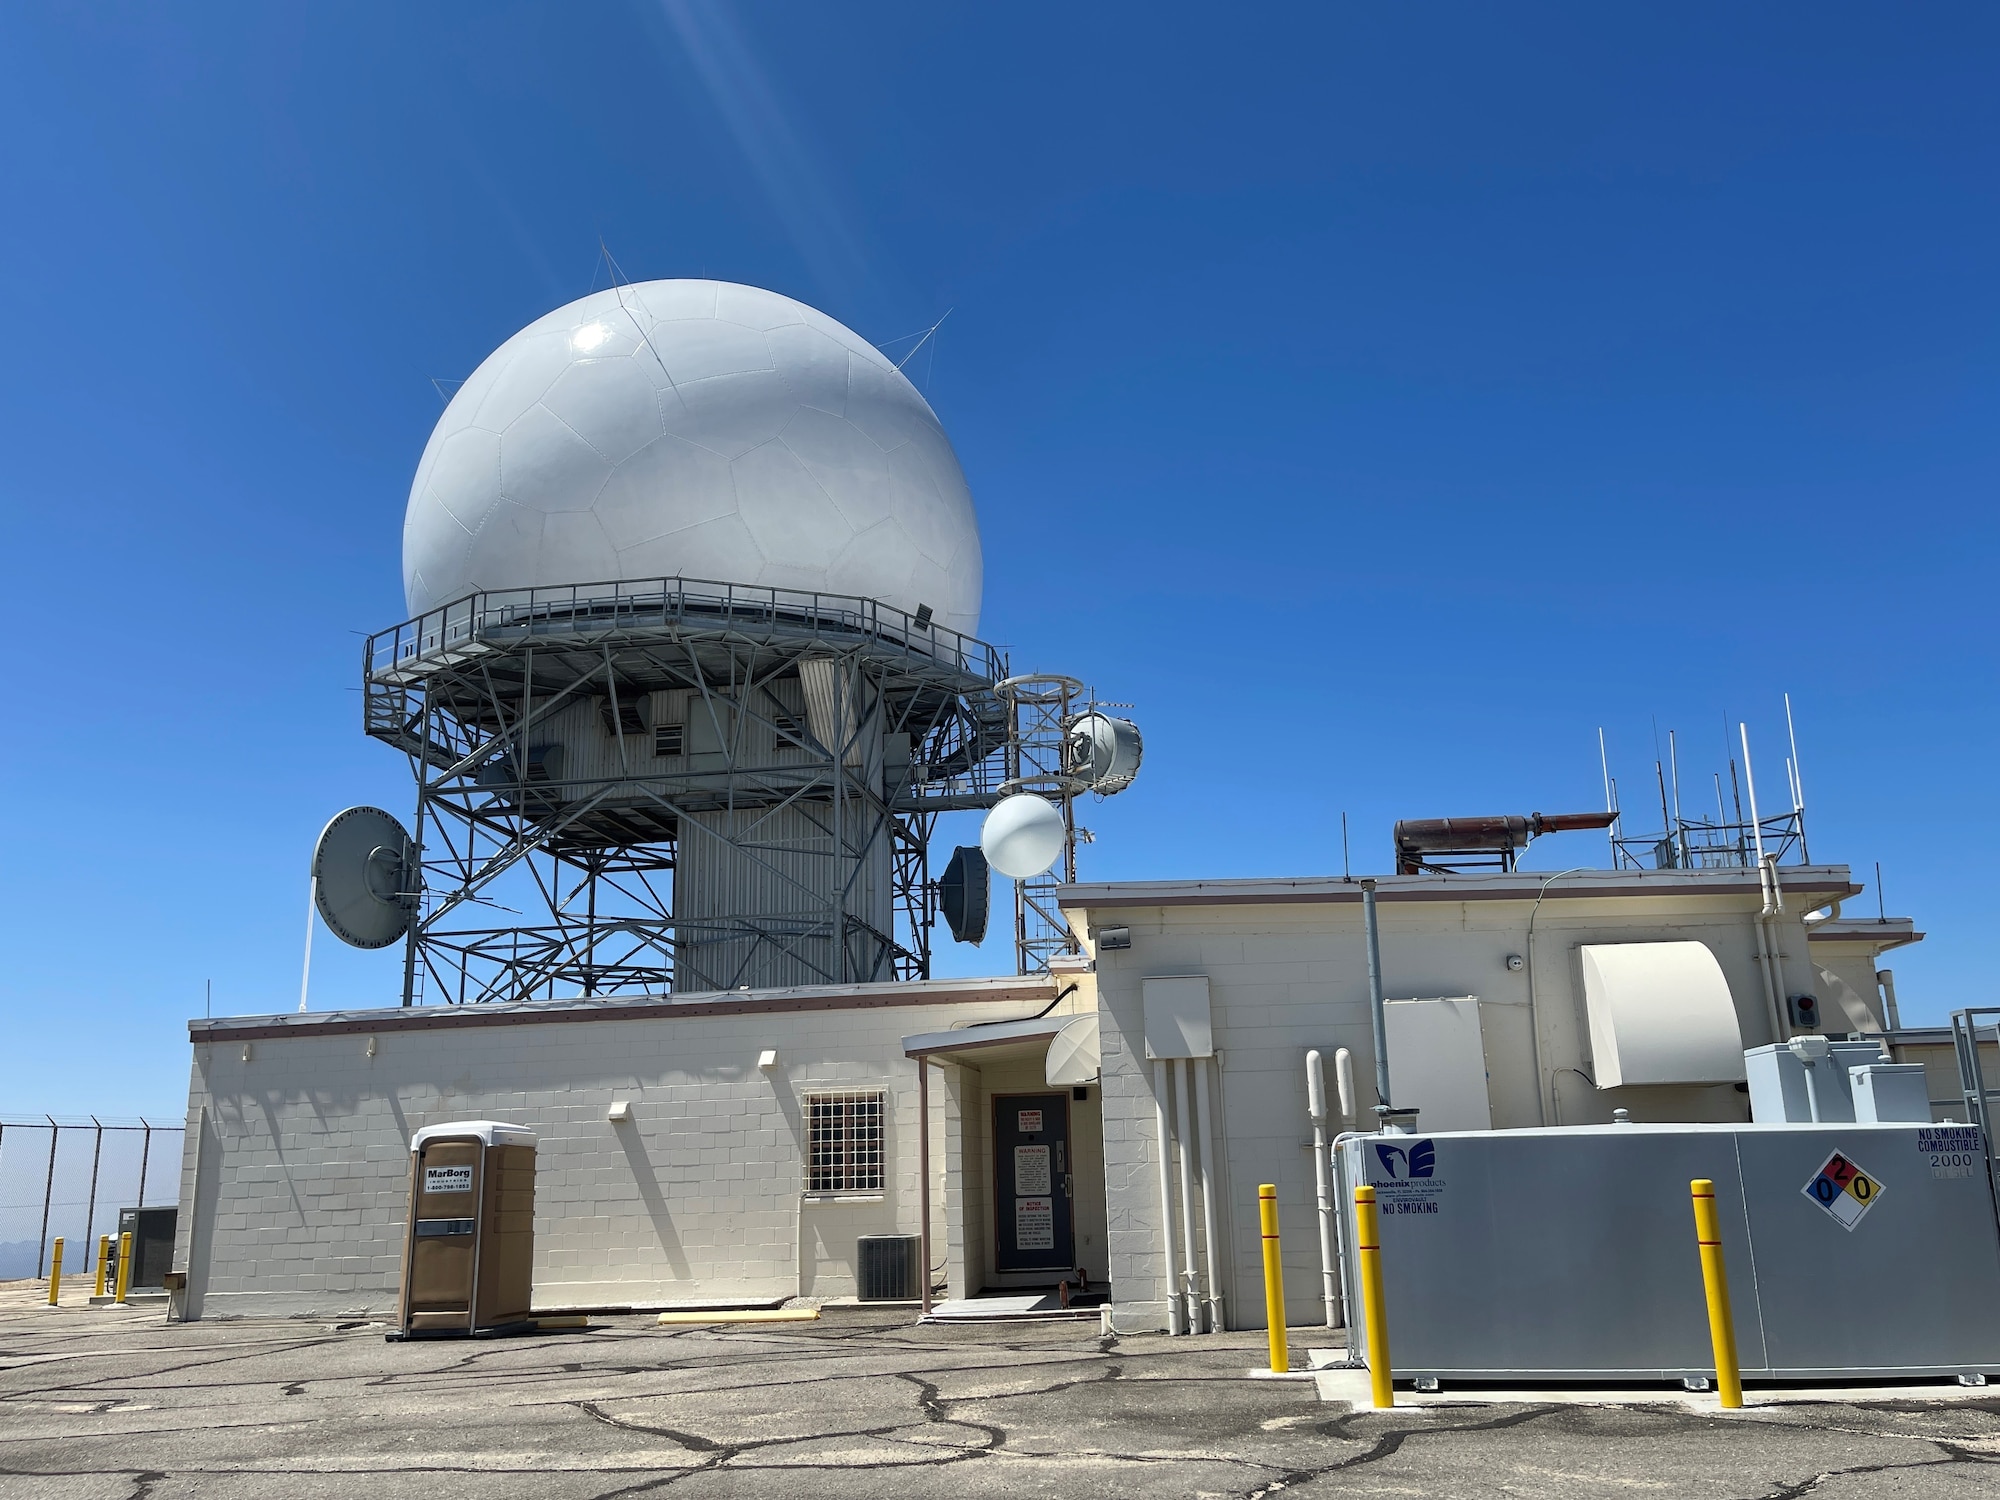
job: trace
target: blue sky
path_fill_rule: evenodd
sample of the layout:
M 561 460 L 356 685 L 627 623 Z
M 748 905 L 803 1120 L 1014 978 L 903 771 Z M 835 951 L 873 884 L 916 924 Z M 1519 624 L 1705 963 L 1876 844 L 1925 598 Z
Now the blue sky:
M 1767 801 L 1782 787 L 1783 692 L 1795 701 L 1815 856 L 1847 862 L 1932 935 L 1895 962 L 1911 1019 L 1990 999 L 1977 850 L 1993 845 L 1995 393 L 2000 384 L 2000 14 L 1985 6 L 1117 8 L 602 5 L 19 7 L 0 14 L 0 438 L 14 676 L 0 888 L 0 978 L 12 1044 L 0 1059 L 0 1111 L 178 1112 L 188 1016 L 295 1005 L 310 841 L 330 813 L 355 801 L 407 806 L 406 769 L 359 731 L 359 634 L 400 620 L 399 520 L 438 395 L 527 320 L 589 289 L 603 239 L 632 278 L 710 274 L 795 294 L 881 343 L 952 316 L 914 374 L 954 438 L 980 508 L 988 568 L 984 630 L 1023 669 L 1070 671 L 1138 707 L 1149 758 L 1134 790 L 1087 813 L 1086 879 L 1337 872 L 1345 810 L 1357 869 L 1383 869 L 1396 817 L 1597 807 L 1599 725 L 1633 807 L 1670 726 L 1691 781 L 1722 767 L 1725 726 L 1748 720 Z M 390 1001 L 395 962 L 320 936 L 315 1005 Z M 1574 834 L 1532 851 L 1551 869 L 1602 853 Z M 1005 963 L 993 944 L 950 957 L 961 972 Z

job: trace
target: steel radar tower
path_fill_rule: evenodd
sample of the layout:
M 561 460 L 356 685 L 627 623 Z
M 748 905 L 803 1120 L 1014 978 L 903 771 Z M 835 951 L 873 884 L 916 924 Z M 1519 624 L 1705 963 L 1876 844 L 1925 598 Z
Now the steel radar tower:
M 952 447 L 927 403 L 885 355 L 831 318 L 780 294 L 722 282 L 681 280 L 617 285 L 550 312 L 508 340 L 457 390 L 432 434 L 412 485 L 403 538 L 408 620 L 367 639 L 363 664 L 365 732 L 406 755 L 416 787 L 409 829 L 379 810 L 331 824 L 314 859 L 314 904 L 338 936 L 364 947 L 404 944 L 403 1003 L 475 1003 L 636 992 L 762 989 L 928 977 L 938 920 L 961 942 L 985 937 L 989 868 L 1026 869 L 1020 847 L 992 837 L 999 811 L 1057 823 L 1057 848 L 1016 887 L 1016 963 L 1026 973 L 1073 944 L 1050 900 L 1057 875 L 1074 878 L 1076 797 L 1122 790 L 1138 767 L 1138 730 L 1101 712 L 1074 679 L 1013 677 L 1005 654 L 976 637 L 983 572 L 974 506 Z M 931 841 L 942 813 L 991 809 L 979 848 L 956 849 L 942 879 L 931 878 Z

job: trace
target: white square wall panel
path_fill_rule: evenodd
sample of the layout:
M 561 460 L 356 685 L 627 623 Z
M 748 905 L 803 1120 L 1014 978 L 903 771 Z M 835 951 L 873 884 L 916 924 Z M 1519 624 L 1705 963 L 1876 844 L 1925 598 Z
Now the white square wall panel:
M 1492 1124 L 1480 1007 L 1476 998 L 1458 998 L 1390 1000 L 1384 1006 L 1385 1036 L 1394 1106 L 1418 1108 L 1417 1128 L 1423 1132 L 1491 1129 Z
M 1146 1057 L 1157 1059 L 1203 1058 L 1213 1054 L 1209 985 L 1207 976 L 1146 977 L 1142 982 Z

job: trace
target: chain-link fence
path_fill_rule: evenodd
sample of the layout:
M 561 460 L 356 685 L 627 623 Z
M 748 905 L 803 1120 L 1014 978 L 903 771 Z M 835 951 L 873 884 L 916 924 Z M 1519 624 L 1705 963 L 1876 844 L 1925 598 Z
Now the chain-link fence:
M 64 1237 L 66 1274 L 94 1270 L 98 1234 L 116 1234 L 120 1209 L 171 1204 L 177 1200 L 184 1126 L 156 1124 L 143 1118 L 0 1116 L 0 1280 L 46 1276 L 53 1239 Z

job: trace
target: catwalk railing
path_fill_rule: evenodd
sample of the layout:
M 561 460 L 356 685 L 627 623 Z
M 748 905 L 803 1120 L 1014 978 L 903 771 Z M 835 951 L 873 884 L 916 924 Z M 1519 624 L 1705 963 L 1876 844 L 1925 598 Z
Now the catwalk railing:
M 432 610 L 368 638 L 365 665 L 370 678 L 390 677 L 441 660 L 477 653 L 489 641 L 629 628 L 728 624 L 731 628 L 759 627 L 852 640 L 857 637 L 882 641 L 992 682 L 1006 676 L 1006 659 L 995 647 L 933 621 L 868 598 L 695 579 L 670 578 L 481 592 Z

